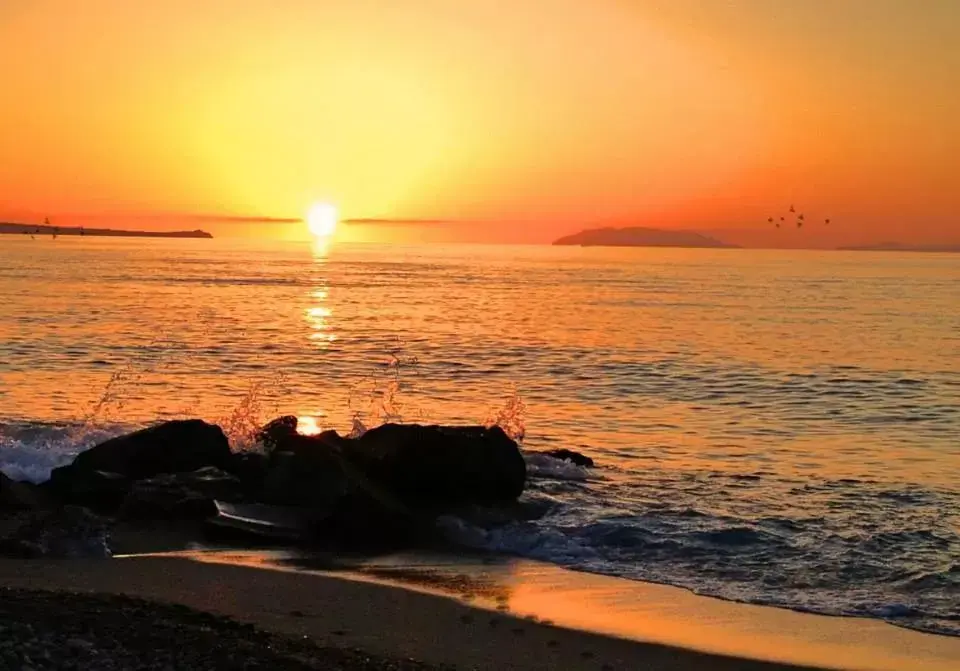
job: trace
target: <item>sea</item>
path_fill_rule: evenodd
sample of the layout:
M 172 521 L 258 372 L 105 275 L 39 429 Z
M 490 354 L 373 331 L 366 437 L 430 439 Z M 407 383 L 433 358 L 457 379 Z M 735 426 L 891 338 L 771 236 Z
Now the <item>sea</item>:
M 681 586 L 700 594 L 825 614 L 868 617 L 938 634 L 960 636 L 960 256 L 947 254 L 465 245 L 373 245 L 245 240 L 43 238 L 0 237 L 0 471 L 35 482 L 95 441 L 165 418 L 199 417 L 221 423 L 238 449 L 251 449 L 254 427 L 278 414 L 297 414 L 303 430 L 361 431 L 384 421 L 440 423 L 499 423 L 523 444 L 530 478 L 524 500 L 536 518 L 490 522 L 444 517 L 440 523 L 453 540 L 467 547 L 528 557 L 583 571 Z M 537 451 L 563 447 L 589 454 L 598 466 L 589 470 L 540 456 Z

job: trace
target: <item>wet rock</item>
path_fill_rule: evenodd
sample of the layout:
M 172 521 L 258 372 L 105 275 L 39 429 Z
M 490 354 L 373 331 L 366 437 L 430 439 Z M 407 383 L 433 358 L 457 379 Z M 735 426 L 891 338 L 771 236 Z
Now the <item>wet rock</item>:
M 66 506 L 55 511 L 39 513 L 6 538 L 0 540 L 0 554 L 26 558 L 38 558 L 42 557 L 57 558 L 110 557 L 108 528 L 105 520 L 84 508 L 76 506 Z
M 347 492 L 349 487 L 341 462 L 328 444 L 320 440 L 309 437 L 298 437 L 304 440 L 284 442 L 284 450 L 275 451 L 271 456 L 268 469 L 259 498 L 265 504 L 331 509 Z
M 120 515 L 127 519 L 155 519 L 178 520 L 204 519 L 217 513 L 215 500 L 234 502 L 243 500 L 241 482 L 237 477 L 213 467 L 205 467 L 189 473 L 169 473 L 138 481 L 133 484 L 120 509 Z
M 233 504 L 216 501 L 217 514 L 207 520 L 206 533 L 216 539 L 242 542 L 255 539 L 259 542 L 304 543 L 308 542 L 314 537 L 315 523 L 314 515 L 310 509 L 287 506 L 276 506 L 258 503 L 252 504 Z
M 433 520 L 438 513 L 472 505 L 489 505 L 515 502 L 525 486 L 526 468 L 517 444 L 498 428 L 386 425 L 367 432 L 359 439 L 344 438 L 331 430 L 312 437 L 296 434 L 294 421 L 282 418 L 271 423 L 273 445 L 265 462 L 259 457 L 249 457 L 250 475 L 239 478 L 245 487 L 256 481 L 257 473 L 263 473 L 262 485 L 254 499 L 259 503 L 307 512 L 317 540 L 355 548 L 384 548 L 437 533 Z M 240 473 L 236 456 L 230 471 Z
M 191 472 L 206 466 L 213 466 L 222 469 L 229 467 L 231 453 L 227 439 L 220 427 L 198 420 L 179 420 L 166 422 L 138 431 L 111 439 L 79 454 L 71 466 L 88 471 L 102 471 L 120 474 L 135 480 L 147 478 L 163 473 Z
M 332 541 L 358 548 L 382 548 L 407 540 L 414 534 L 419 522 L 407 507 L 391 491 L 371 479 L 366 472 L 345 455 L 348 442 L 331 430 L 315 436 L 290 435 L 278 443 L 270 458 L 270 466 L 260 498 L 265 503 L 310 510 L 317 540 Z
M 131 481 L 126 477 L 117 473 L 98 470 L 88 470 L 72 464 L 52 470 L 50 480 L 43 486 L 60 502 L 88 507 L 98 511 L 111 511 L 116 509 L 126 497 L 131 487 Z
M 245 498 L 252 500 L 259 495 L 263 488 L 269 468 L 269 458 L 263 453 L 251 451 L 232 453 L 229 464 L 225 470 L 239 479 L 242 492 Z
M 594 467 L 594 462 L 592 458 L 575 451 L 563 448 L 565 449 L 557 449 L 541 452 L 540 454 L 562 460 L 569 461 L 577 466 L 586 467 Z
M 31 483 L 14 481 L 0 471 L 0 513 L 6 511 L 33 510 L 49 506 L 49 501 L 42 490 Z
M 526 466 L 517 444 L 498 427 L 456 427 L 386 424 L 370 430 L 357 440 L 339 439 L 343 452 L 366 476 L 392 493 L 405 505 L 422 510 L 441 510 L 468 504 L 489 505 L 509 502 L 517 499 L 523 491 L 526 478 Z
M 297 431 L 298 421 L 297 417 L 291 415 L 287 415 L 276 418 L 265 425 L 257 435 L 257 441 L 261 443 L 267 452 L 270 452 L 287 439 L 296 435 Z

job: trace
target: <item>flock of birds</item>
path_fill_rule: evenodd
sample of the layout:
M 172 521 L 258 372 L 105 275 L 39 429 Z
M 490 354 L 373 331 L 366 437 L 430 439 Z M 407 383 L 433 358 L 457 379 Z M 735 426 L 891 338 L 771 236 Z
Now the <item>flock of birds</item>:
M 795 206 L 791 204 L 788 211 L 788 214 L 795 218 L 795 224 L 797 229 L 802 229 L 806 222 L 804 213 L 797 213 Z M 779 216 L 779 220 L 772 216 L 767 219 L 769 224 L 774 224 L 779 229 L 787 224 L 787 216 Z M 826 217 L 823 222 L 826 225 L 830 225 L 831 219 Z

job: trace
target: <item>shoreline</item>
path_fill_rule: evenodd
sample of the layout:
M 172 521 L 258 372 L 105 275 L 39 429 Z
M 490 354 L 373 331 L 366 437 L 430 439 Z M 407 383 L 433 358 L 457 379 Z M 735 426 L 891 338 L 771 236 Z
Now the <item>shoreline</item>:
M 156 602 L 178 604 L 256 626 L 265 631 L 298 639 L 309 639 L 320 647 L 348 648 L 390 659 L 414 659 L 427 664 L 462 669 L 567 669 L 588 671 L 630 669 L 693 669 L 763 671 L 812 668 L 709 654 L 657 644 L 625 640 L 539 623 L 464 605 L 452 599 L 382 584 L 288 571 L 263 570 L 247 566 L 206 563 L 183 558 L 153 556 L 110 560 L 30 561 L 0 560 L 0 586 L 5 587 L 131 596 Z
M 453 599 L 459 603 L 524 619 L 554 624 L 562 628 L 648 644 L 664 645 L 708 654 L 819 668 L 900 669 L 919 663 L 930 669 L 947 659 L 945 668 L 953 668 L 952 660 L 960 659 L 960 639 L 904 628 L 877 619 L 818 614 L 699 595 L 685 588 L 578 571 L 540 561 L 502 555 L 417 550 L 349 560 L 294 550 L 239 550 L 190 550 L 175 554 L 197 561 L 317 575 L 393 587 Z
M 505 519 L 539 519 L 546 511 L 517 501 L 533 475 L 561 476 L 555 466 L 568 460 L 592 467 L 592 459 L 569 449 L 523 453 L 503 429 L 384 424 L 351 439 L 330 431 L 314 436 L 297 433 L 297 417 L 283 415 L 260 428 L 257 438 L 268 446 L 267 453 L 233 451 L 222 428 L 198 419 L 163 422 L 95 444 L 37 486 L 0 477 L 4 504 L 15 512 L 0 522 L 20 523 L 0 549 L 14 557 L 95 557 L 100 560 L 6 562 L 0 576 L 12 588 L 120 594 L 182 604 L 330 646 L 345 645 L 377 655 L 472 668 L 539 668 L 550 657 L 548 668 L 590 668 L 601 658 L 603 668 L 805 668 L 883 671 L 907 668 L 952 669 L 960 658 L 960 639 L 919 633 L 874 620 L 826 616 L 698 596 L 686 589 L 574 571 L 509 555 L 464 551 L 449 544 L 456 536 L 436 517 L 438 510 L 459 510 L 470 501 Z M 746 547 L 736 556 L 735 577 L 758 560 L 763 570 L 775 555 L 755 551 L 761 532 L 727 525 L 722 534 L 707 537 L 713 545 Z M 580 554 L 554 552 L 544 536 L 536 535 L 530 554 L 559 560 Z M 836 595 L 830 588 L 811 589 L 810 594 L 791 601 L 802 606 Z M 949 602 L 935 611 L 946 632 L 955 618 Z M 650 556 L 637 551 L 620 564 L 641 570 Z M 890 616 L 908 608 L 841 610 Z M 760 600 L 766 603 L 782 602 L 778 589 Z M 499 542 L 472 542 L 480 547 L 517 547 Z M 216 550 L 202 538 L 225 541 L 226 549 Z M 266 550 L 258 539 L 284 543 Z M 476 533 L 489 540 L 482 521 Z
M 883 671 L 908 668 L 951 669 L 960 657 L 960 640 L 902 629 L 877 621 L 816 615 L 701 597 L 680 588 L 577 573 L 531 561 L 466 558 L 444 564 L 441 556 L 409 553 L 384 556 L 330 569 L 330 558 L 282 550 L 189 551 L 126 556 L 108 560 L 0 560 L 0 586 L 120 594 L 183 605 L 253 624 L 269 632 L 310 639 L 320 646 L 347 647 L 390 658 L 417 659 L 429 664 L 460 668 L 681 669 L 850 669 Z

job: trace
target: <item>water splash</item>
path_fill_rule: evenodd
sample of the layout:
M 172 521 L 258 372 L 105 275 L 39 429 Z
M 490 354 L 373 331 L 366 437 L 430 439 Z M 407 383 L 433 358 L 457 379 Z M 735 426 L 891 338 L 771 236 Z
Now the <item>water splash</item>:
M 352 429 L 350 435 L 356 437 L 366 431 L 368 427 L 386 423 L 402 423 L 410 419 L 419 420 L 425 416 L 422 408 L 409 400 L 415 396 L 417 388 L 416 382 L 419 377 L 419 358 L 408 351 L 407 344 L 398 337 L 394 337 L 383 362 L 359 383 L 351 388 L 347 403 L 351 416 Z
M 267 379 L 254 380 L 249 386 L 247 391 L 230 413 L 215 422 L 224 430 L 232 449 L 239 451 L 254 450 L 261 448 L 258 437 L 261 427 L 271 418 L 281 415 L 280 407 L 276 404 L 267 409 L 265 399 L 268 391 L 285 388 L 286 376 L 282 371 Z
M 519 443 L 523 443 L 526 433 L 526 405 L 515 386 L 506 400 L 502 408 L 489 414 L 484 423 L 486 427 L 499 426 L 510 437 Z
M 160 374 L 175 363 L 178 354 L 188 359 L 193 355 L 190 342 L 205 341 L 214 330 L 215 312 L 209 308 L 201 308 L 191 317 L 186 318 L 189 323 L 199 325 L 199 334 L 188 334 L 177 334 L 172 327 L 161 327 L 145 345 L 136 346 L 125 362 L 112 372 L 97 400 L 92 403 L 81 419 L 82 425 L 89 430 L 107 422 L 119 420 L 126 405 L 126 401 L 143 382 L 145 377 Z M 187 403 L 178 415 L 188 416 L 190 408 L 199 405 L 199 400 L 195 403 Z
M 359 413 L 355 413 L 351 421 L 351 429 L 347 437 L 353 439 L 360 438 L 366 433 L 368 429 L 363 423 Z

